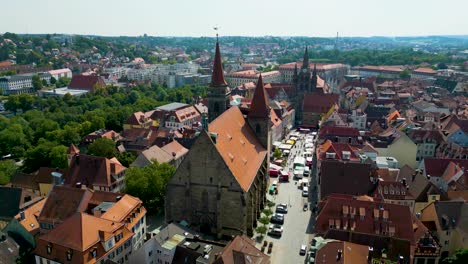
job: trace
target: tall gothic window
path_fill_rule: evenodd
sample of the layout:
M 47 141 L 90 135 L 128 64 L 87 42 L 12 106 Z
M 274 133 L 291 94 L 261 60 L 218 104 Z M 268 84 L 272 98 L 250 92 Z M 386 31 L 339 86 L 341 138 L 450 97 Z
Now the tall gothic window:
M 220 107 L 218 102 L 215 102 L 214 105 L 214 112 L 219 112 L 220 111 Z
M 256 134 L 260 134 L 261 132 L 261 128 L 260 124 L 256 124 L 255 130 Z

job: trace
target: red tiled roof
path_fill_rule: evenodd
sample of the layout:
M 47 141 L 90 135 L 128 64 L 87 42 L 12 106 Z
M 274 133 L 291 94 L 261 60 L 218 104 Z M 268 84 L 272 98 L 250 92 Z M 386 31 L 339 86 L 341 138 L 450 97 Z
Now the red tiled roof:
M 103 231 L 111 233 L 122 227 L 123 223 L 118 223 L 83 213 L 76 213 L 62 224 L 57 227 L 45 235 L 41 236 L 41 239 L 51 243 L 59 245 L 79 251 L 83 252 L 91 246 L 99 242 L 100 240 L 99 235 L 99 231 Z
M 262 146 L 251 127 L 246 121 L 241 111 L 237 106 L 233 106 L 223 113 L 209 124 L 209 132 L 218 133 L 215 146 L 234 176 L 237 180 L 244 191 L 248 191 L 257 173 L 261 168 L 263 162 L 267 154 L 267 150 Z
M 104 157 L 100 157 L 88 155 L 76 155 L 72 157 L 70 168 L 68 174 L 65 178 L 65 183 L 73 186 L 77 183 L 81 183 L 87 186 L 102 186 L 111 187 L 116 180 L 113 176 L 123 172 L 126 168 L 119 163 L 116 159 L 108 159 Z
M 255 242 L 248 237 L 244 236 L 236 236 L 223 250 L 217 258 L 213 263 L 216 264 L 252 263 L 259 264 L 270 264 L 270 257 L 255 247 Z
M 413 69 L 413 73 L 417 73 L 432 74 L 434 75 L 437 74 L 437 71 L 434 70 L 430 68 L 418 68 L 414 70 Z
M 431 158 L 425 158 L 424 160 L 424 164 L 426 175 L 430 175 L 432 177 L 442 177 L 446 169 L 450 162 L 452 162 L 456 164 L 460 167 L 468 168 L 468 160 L 456 159 Z
M 347 162 L 343 162 L 332 160 L 321 161 L 320 183 L 320 192 L 322 197 L 325 197 L 334 193 L 337 194 L 360 195 L 366 195 L 374 187 L 369 177 L 373 176 L 373 171 L 371 165 L 367 163 Z
M 92 192 L 88 189 L 84 189 L 68 187 L 64 186 L 54 186 L 54 187 L 49 194 L 41 212 L 38 218 L 40 222 L 44 221 L 52 223 L 58 223 L 62 222 L 77 212 L 84 212 L 87 208 L 88 203 L 92 196 Z
M 408 206 L 368 201 L 354 199 L 352 196 L 345 197 L 342 195 L 339 197 L 330 195 L 324 203 L 317 218 L 316 229 L 318 233 L 326 233 L 329 229 L 334 229 L 373 236 L 394 237 L 395 238 L 409 241 L 413 245 L 415 244 L 412 220 L 412 215 Z M 389 231 L 394 228 L 394 235 L 390 236 Z M 344 214 L 346 208 L 348 213 Z M 356 217 L 351 217 L 352 213 Z M 336 227 L 330 228 L 331 225 Z
M 143 123 L 145 123 L 144 122 L 146 118 L 145 113 L 144 113 L 140 111 L 134 113 L 126 120 L 125 124 L 135 125 L 139 125 Z
M 303 111 L 306 112 L 323 113 L 327 113 L 334 104 L 338 103 L 339 95 L 337 94 L 333 94 L 313 93 L 308 93 L 304 95 L 303 107 Z
M 367 260 L 369 250 L 368 246 L 348 242 L 338 241 L 331 241 L 326 244 L 322 247 L 316 252 L 315 263 L 325 263 L 344 264 L 365 263 L 369 262 Z M 341 253 L 340 259 L 337 258 L 338 254 L 339 249 Z
M 105 86 L 105 84 L 101 77 L 96 75 L 77 75 L 73 76 L 69 85 L 68 88 L 73 89 L 78 89 L 93 90 L 98 86 Z
M 343 160 L 343 151 L 347 151 L 351 154 L 349 160 L 353 161 L 357 161 L 361 160 L 354 154 L 357 150 L 357 149 L 348 144 L 338 143 L 333 143 L 332 141 L 328 140 L 327 140 L 317 148 L 317 158 L 321 160 L 326 160 L 326 153 L 335 153 L 335 160 Z
M 257 84 L 248 115 L 249 118 L 268 118 L 269 116 L 270 108 L 268 105 L 268 100 L 263 84 L 262 76 L 260 74 Z
M 319 138 L 325 138 L 325 136 L 330 136 L 330 135 L 334 136 L 351 137 L 357 137 L 361 134 L 359 134 L 359 130 L 357 128 L 347 127 L 326 126 L 325 126 L 320 129 L 319 134 Z
M 219 44 L 220 43 L 216 42 L 216 46 L 214 62 L 213 69 L 211 85 L 212 87 L 227 86 L 227 84 L 224 78 L 224 74 L 222 64 L 221 55 L 220 51 Z
M 165 145 L 161 148 L 163 150 L 169 154 L 175 159 L 177 159 L 184 155 L 188 153 L 188 149 L 187 149 L 180 144 L 180 143 L 175 140 L 170 143 Z

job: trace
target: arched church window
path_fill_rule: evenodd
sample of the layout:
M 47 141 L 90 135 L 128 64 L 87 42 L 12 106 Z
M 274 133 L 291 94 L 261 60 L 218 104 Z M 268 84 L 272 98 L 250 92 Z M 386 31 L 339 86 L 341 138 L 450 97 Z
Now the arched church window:
M 260 124 L 256 124 L 255 130 L 256 134 L 260 134 L 261 132 L 261 128 Z

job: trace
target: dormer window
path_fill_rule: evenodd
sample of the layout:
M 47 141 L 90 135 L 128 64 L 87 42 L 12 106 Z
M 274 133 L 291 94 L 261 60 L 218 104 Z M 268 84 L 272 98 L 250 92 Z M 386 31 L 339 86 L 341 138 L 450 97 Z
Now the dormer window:
M 46 247 L 48 255 L 49 254 L 51 254 L 52 250 L 52 245 L 50 244 L 49 243 Z
M 93 258 L 96 258 L 97 256 L 97 250 L 98 249 L 94 248 L 91 250 L 91 254 Z
M 115 242 L 118 243 L 123 237 L 123 233 L 120 233 L 116 235 L 115 238 Z
M 68 251 L 67 249 L 66 256 L 67 260 L 70 261 L 72 260 L 73 252 L 70 248 Z

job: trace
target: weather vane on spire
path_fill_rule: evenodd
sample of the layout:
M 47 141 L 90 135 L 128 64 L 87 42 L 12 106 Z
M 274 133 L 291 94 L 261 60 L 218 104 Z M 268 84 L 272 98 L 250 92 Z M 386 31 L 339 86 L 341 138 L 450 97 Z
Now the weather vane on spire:
M 216 40 L 218 43 L 218 31 L 220 27 L 217 25 L 212 28 L 216 31 Z

